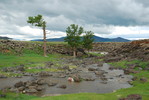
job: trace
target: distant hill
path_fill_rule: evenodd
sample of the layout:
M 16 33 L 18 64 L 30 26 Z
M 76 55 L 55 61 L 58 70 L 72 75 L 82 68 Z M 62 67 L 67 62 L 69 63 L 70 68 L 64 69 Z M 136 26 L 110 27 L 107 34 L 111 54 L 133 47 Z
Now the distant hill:
M 0 39 L 8 40 L 13 38 L 5 37 L 0 36 Z
M 94 42 L 128 42 L 131 41 L 120 37 L 114 38 L 104 38 L 96 36 L 94 36 Z M 65 37 L 60 37 L 62 38 L 57 38 L 47 39 L 47 41 L 52 42 L 63 42 Z M 33 41 L 43 41 L 43 39 L 36 39 L 34 40 L 30 40 Z

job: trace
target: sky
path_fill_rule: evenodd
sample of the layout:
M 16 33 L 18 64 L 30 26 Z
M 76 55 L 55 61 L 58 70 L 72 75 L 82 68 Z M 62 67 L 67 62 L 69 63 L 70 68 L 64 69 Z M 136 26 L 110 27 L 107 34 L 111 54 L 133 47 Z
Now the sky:
M 65 32 L 67 27 L 72 24 L 76 24 L 83 27 L 87 31 L 93 31 L 95 35 L 102 37 L 108 38 L 112 38 L 121 37 L 132 40 L 149 38 L 149 4 L 148 0 L 0 0 L 0 36 L 5 36 L 19 40 L 28 40 L 39 39 L 43 38 L 43 36 L 42 29 L 37 27 L 32 26 L 26 22 L 29 16 L 35 16 L 39 14 L 41 14 L 46 22 L 47 22 L 46 33 L 47 31 L 47 38 L 57 38 L 61 37 L 66 36 Z

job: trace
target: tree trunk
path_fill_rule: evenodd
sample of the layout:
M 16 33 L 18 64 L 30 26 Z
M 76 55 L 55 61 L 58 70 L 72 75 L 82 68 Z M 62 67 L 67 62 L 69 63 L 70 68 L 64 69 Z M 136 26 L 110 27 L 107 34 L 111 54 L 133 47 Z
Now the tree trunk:
M 46 50 L 46 35 L 45 26 L 43 26 L 43 33 L 44 43 L 43 47 L 44 51 L 44 57 L 47 57 L 46 52 L 47 48 Z
M 76 58 L 76 50 L 77 49 L 73 48 L 73 57 Z

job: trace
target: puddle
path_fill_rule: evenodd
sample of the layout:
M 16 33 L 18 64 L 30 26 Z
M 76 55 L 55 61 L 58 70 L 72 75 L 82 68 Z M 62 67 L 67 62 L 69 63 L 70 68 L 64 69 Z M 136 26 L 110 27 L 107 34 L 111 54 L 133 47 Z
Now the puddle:
M 130 81 L 131 81 L 132 77 L 131 75 L 124 75 L 124 71 L 122 70 L 109 70 L 110 65 L 109 65 L 105 63 L 104 65 L 103 63 L 103 67 L 100 67 L 95 64 L 93 65 L 91 65 L 85 68 L 81 68 L 83 69 L 81 71 L 76 74 L 78 74 L 83 78 L 90 77 L 88 78 L 93 78 L 96 80 L 94 81 L 83 81 L 79 83 L 72 82 L 68 82 L 67 79 L 69 76 L 65 77 L 67 78 L 63 78 L 45 77 L 30 77 L 14 78 L 10 78 L 0 79 L 0 89 L 1 89 L 8 86 L 14 86 L 14 84 L 20 81 L 24 81 L 32 80 L 36 78 L 39 79 L 43 79 L 47 82 L 54 82 L 59 83 L 55 86 L 52 86 L 50 87 L 46 84 L 42 86 L 42 87 L 46 88 L 44 90 L 35 94 L 36 95 L 41 96 L 52 95 L 63 94 L 80 93 L 109 93 L 122 88 L 128 88 L 132 86 L 127 82 Z M 87 68 L 90 67 L 98 68 L 99 71 L 104 71 L 105 73 L 103 74 L 106 79 L 105 83 L 103 83 L 103 81 L 100 77 L 100 76 L 95 75 L 94 71 L 87 71 Z M 66 85 L 67 87 L 66 89 L 58 88 L 56 88 L 60 85 Z

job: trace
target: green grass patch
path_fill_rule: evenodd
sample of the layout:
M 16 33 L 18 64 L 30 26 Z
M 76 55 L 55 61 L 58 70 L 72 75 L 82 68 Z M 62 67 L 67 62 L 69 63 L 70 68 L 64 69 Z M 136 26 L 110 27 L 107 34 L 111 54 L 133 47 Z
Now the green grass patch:
M 57 54 L 49 54 L 48 57 L 45 57 L 41 55 L 35 54 L 25 54 L 21 56 L 12 55 L 8 55 L 0 54 L 0 59 L 1 63 L 0 64 L 0 68 L 5 67 L 12 67 L 17 66 L 22 64 L 25 65 L 32 63 L 39 63 L 37 64 L 44 62 L 50 61 L 53 62 L 59 60 L 57 59 L 61 57 L 61 55 Z

